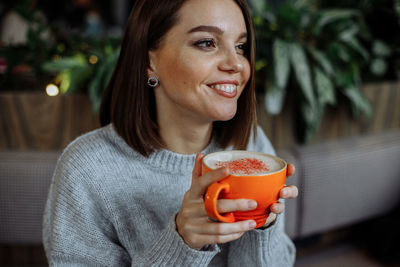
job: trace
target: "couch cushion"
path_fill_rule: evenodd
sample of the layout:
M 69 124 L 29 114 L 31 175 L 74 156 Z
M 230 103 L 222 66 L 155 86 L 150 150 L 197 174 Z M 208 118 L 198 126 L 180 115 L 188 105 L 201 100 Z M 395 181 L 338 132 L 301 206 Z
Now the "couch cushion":
M 40 244 L 42 239 L 42 218 L 50 182 L 60 152 L 46 152 L 6 151 L 0 151 L 0 243 L 17 244 Z
M 297 147 L 293 152 L 296 156 L 298 164 L 296 170 L 299 176 L 297 183 L 300 189 L 300 197 L 295 201 L 298 209 L 296 221 L 297 227 L 294 236 L 301 237 L 352 224 L 381 215 L 388 212 L 400 203 L 400 130 L 395 130 L 388 132 L 370 136 L 358 137 L 312 145 Z

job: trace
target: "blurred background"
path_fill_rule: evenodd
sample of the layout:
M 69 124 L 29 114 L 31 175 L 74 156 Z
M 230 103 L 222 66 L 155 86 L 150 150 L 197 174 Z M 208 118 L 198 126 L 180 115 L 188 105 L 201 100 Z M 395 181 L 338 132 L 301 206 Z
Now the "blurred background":
M 248 0 L 256 33 L 256 84 L 258 121 L 281 156 L 296 165 L 296 174 L 287 182 L 299 186 L 300 194 L 297 200 L 287 200 L 286 230 L 297 246 L 297 266 L 400 266 L 400 106 L 400 0 Z M 103 91 L 110 77 L 119 54 L 119 48 L 126 21 L 135 0 L 13 0 L 1 0 L 0 5 L 0 266 L 47 266 L 41 240 L 42 215 L 50 181 L 58 156 L 68 143 L 78 136 L 99 126 L 97 115 Z

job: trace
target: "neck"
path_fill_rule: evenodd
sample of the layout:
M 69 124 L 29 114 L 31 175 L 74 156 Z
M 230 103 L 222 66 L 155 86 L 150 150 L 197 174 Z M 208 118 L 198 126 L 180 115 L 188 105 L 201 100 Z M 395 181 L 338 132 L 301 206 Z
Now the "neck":
M 202 150 L 206 148 L 210 141 L 212 129 L 212 123 L 209 123 L 201 125 L 193 123 L 178 124 L 180 123 L 172 124 L 170 121 L 167 125 L 159 124 L 160 135 L 165 144 L 167 149 L 177 153 L 184 154 L 192 154 L 201 152 Z

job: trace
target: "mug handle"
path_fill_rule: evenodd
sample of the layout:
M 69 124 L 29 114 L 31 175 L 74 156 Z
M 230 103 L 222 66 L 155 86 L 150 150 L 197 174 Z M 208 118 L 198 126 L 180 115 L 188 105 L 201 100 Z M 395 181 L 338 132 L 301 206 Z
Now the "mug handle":
M 204 200 L 205 204 L 205 208 L 209 217 L 213 219 L 219 220 L 219 221 L 228 223 L 235 222 L 235 218 L 232 212 L 227 213 L 224 215 L 222 215 L 218 212 L 217 207 L 217 202 L 220 194 L 222 190 L 229 192 L 230 190 L 230 185 L 227 183 L 218 183 L 218 182 L 210 185 L 207 190 Z

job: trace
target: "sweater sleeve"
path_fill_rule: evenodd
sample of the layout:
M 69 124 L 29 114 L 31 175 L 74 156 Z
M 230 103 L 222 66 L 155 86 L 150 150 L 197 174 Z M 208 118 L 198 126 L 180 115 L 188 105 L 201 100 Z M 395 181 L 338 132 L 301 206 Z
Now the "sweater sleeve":
M 174 217 L 170 222 L 151 243 L 148 247 L 140 251 L 130 251 L 122 245 L 118 236 L 113 219 L 107 206 L 107 196 L 101 191 L 101 187 L 95 185 L 90 178 L 96 175 L 96 170 L 89 168 L 83 168 L 79 164 L 79 160 L 64 155 L 60 160 L 55 171 L 49 193 L 44 216 L 43 235 L 44 246 L 50 266 L 177 266 L 206 266 L 219 251 L 218 247 L 205 251 L 194 250 L 187 246 L 175 230 Z
M 241 238 L 232 242 L 229 247 L 228 266 L 263 266 L 280 267 L 293 266 L 294 264 L 296 251 L 293 243 L 283 231 L 284 214 L 278 216 L 276 224 L 264 230 L 255 229 L 245 233 Z
M 132 266 L 208 266 L 211 261 L 214 257 L 220 251 L 218 246 L 212 246 L 206 251 L 201 251 L 195 250 L 186 245 L 175 229 L 175 219 L 172 218 L 167 228 L 151 246 L 142 253 L 133 259 Z
M 229 247 L 228 266 L 264 266 L 281 267 L 292 266 L 294 265 L 296 249 L 293 243 L 289 238 L 284 231 L 285 213 L 278 215 L 276 223 L 265 230 L 257 229 L 247 232 L 239 239 L 232 242 Z M 275 151 L 270 142 L 260 127 L 257 127 L 257 140 L 251 140 L 248 147 L 248 150 L 267 153 L 275 155 Z

